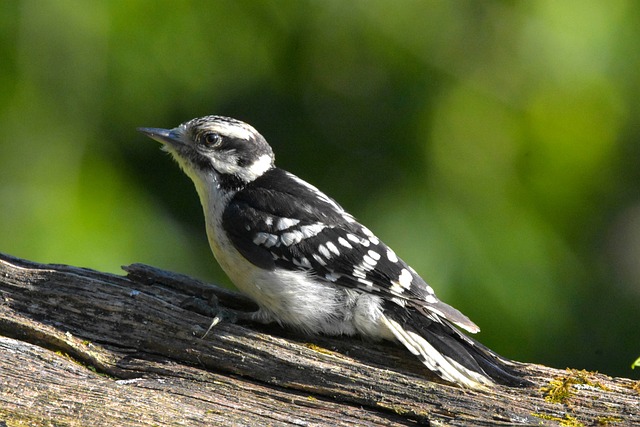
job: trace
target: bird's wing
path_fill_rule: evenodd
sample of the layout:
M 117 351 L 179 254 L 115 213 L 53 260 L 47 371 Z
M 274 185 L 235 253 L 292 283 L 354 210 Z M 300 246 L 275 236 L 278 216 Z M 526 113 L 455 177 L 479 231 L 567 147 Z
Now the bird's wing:
M 316 277 L 343 287 L 354 288 L 379 295 L 402 306 L 408 304 L 434 320 L 445 319 L 473 333 L 478 332 L 479 328 L 458 310 L 442 302 L 436 297 L 432 288 L 410 267 L 365 227 L 358 223 L 333 200 L 302 180 L 280 169 L 274 169 L 256 180 L 235 195 L 223 213 L 223 226 L 238 251 L 254 264 L 266 269 L 281 268 L 292 270 L 304 270 Z

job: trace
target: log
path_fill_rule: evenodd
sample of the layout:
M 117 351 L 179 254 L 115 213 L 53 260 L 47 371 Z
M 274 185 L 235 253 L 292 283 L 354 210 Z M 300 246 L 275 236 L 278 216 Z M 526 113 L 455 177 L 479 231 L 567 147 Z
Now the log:
M 485 391 L 465 390 L 440 381 L 403 348 L 392 343 L 367 342 L 356 338 L 300 335 L 274 325 L 218 324 L 204 337 L 212 319 L 182 307 L 185 300 L 209 299 L 214 294 L 223 306 L 249 310 L 256 308 L 251 301 L 239 294 L 181 275 L 140 264 L 125 266 L 126 277 L 65 265 L 39 264 L 0 253 L 0 426 L 94 425 L 99 426 L 211 426 L 265 425 L 356 426 L 449 425 L 453 426 L 538 425 L 640 425 L 640 382 L 573 369 L 561 370 L 534 364 L 522 364 L 533 386 L 522 388 L 496 387 Z

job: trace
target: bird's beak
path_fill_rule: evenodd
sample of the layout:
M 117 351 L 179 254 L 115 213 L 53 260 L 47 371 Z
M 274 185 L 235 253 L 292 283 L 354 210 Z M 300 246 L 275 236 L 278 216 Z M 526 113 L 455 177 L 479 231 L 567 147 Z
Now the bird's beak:
M 137 129 L 138 131 L 155 140 L 165 145 L 175 147 L 182 144 L 180 137 L 181 135 L 174 129 L 148 128 L 141 128 L 143 127 Z

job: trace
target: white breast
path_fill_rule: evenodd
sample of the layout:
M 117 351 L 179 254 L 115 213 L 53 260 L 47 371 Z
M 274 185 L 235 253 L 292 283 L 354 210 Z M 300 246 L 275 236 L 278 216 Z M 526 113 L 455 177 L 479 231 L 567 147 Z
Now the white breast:
M 238 289 L 254 300 L 262 310 L 256 317 L 264 321 L 276 321 L 311 332 L 322 332 L 328 323 L 336 323 L 337 317 L 342 317 L 338 313 L 343 305 L 339 303 L 344 298 L 336 288 L 315 280 L 302 272 L 295 272 L 281 269 L 267 270 L 259 268 L 251 263 L 239 252 L 228 238 L 222 226 L 222 216 L 226 205 L 233 193 L 224 194 L 218 190 L 214 176 L 210 175 L 206 181 L 194 180 L 204 210 L 208 240 L 213 253 L 221 267 Z M 355 333 L 346 327 L 338 333 Z
M 381 297 L 336 287 L 333 283 L 319 280 L 304 271 L 294 271 L 278 268 L 271 270 L 262 269 L 249 262 L 235 247 L 226 234 L 222 225 L 222 218 L 225 206 L 234 193 L 224 194 L 216 188 L 215 176 L 209 176 L 210 182 L 194 181 L 204 209 L 208 240 L 213 253 L 221 267 L 238 289 L 254 300 L 261 309 L 255 316 L 256 320 L 268 322 L 275 321 L 281 324 L 295 327 L 309 333 L 324 333 L 330 335 L 353 335 L 358 333 L 372 337 L 388 338 L 390 333 L 381 321 Z

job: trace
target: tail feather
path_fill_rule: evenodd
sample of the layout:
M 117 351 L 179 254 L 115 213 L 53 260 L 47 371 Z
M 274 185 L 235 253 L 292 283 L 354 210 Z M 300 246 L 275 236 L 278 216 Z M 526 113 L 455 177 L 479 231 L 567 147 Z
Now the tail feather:
M 522 386 L 528 384 L 517 370 L 515 363 L 503 358 L 473 339 L 463 334 L 445 320 L 439 318 L 431 319 L 414 310 L 400 307 L 394 304 L 390 304 L 385 309 L 383 321 L 396 338 L 425 364 L 428 368 L 436 373 L 444 380 L 470 388 L 483 389 L 496 383 L 513 386 Z
M 493 384 L 492 380 L 486 376 L 468 369 L 463 366 L 454 360 L 444 355 L 433 347 L 430 343 L 417 333 L 402 326 L 396 321 L 385 315 L 383 318 L 384 323 L 393 333 L 396 338 L 415 355 L 431 370 L 440 376 L 444 380 L 470 388 L 481 389 Z

